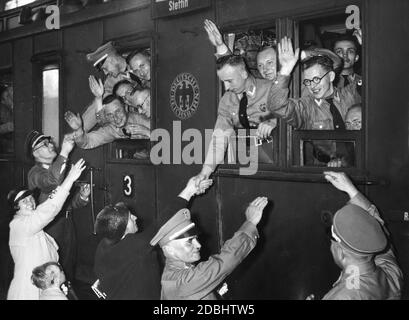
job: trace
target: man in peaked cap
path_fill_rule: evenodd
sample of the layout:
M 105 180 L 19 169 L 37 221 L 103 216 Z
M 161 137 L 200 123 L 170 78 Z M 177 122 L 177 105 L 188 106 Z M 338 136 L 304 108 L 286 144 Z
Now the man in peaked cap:
M 332 289 L 324 296 L 323 300 L 369 300 L 400 299 L 403 276 L 392 250 L 388 244 L 388 238 L 384 224 L 376 207 L 367 200 L 356 188 L 345 174 L 341 172 L 324 172 L 325 178 L 339 190 L 346 192 L 351 199 L 348 204 L 335 213 L 331 230 L 331 252 L 335 262 L 342 270 L 340 277 L 334 284 Z
M 113 87 L 118 81 L 126 79 L 131 80 L 128 70 L 128 66 L 124 57 L 119 54 L 114 46 L 114 42 L 110 41 L 96 49 L 94 52 L 87 54 L 87 60 L 92 63 L 94 67 L 105 74 L 106 78 L 104 84 L 104 96 L 111 94 Z
M 161 281 L 162 287 L 161 300 L 198 300 L 203 299 L 216 301 L 217 297 L 214 291 L 224 280 L 252 250 L 255 246 L 259 235 L 256 227 L 262 216 L 263 210 L 269 201 L 264 197 L 257 197 L 248 207 L 245 214 L 247 219 L 233 237 L 225 242 L 219 253 L 211 256 L 208 260 L 195 264 L 200 258 L 200 250 L 201 246 L 197 239 L 195 228 L 195 223 L 191 221 L 190 213 L 187 208 L 183 208 L 176 212 L 160 229 L 150 242 L 152 246 L 159 244 L 164 254 L 166 261 Z M 191 178 L 193 182 L 197 178 Z
M 66 174 L 66 167 L 69 155 L 75 145 L 73 139 L 70 135 L 65 135 L 62 144 L 60 153 L 57 155 L 55 144 L 50 136 L 46 136 L 38 131 L 33 130 L 27 135 L 25 143 L 26 151 L 27 155 L 35 160 L 35 164 L 30 170 L 28 174 L 28 186 L 30 190 L 38 189 L 40 193 L 38 201 L 41 205 L 55 188 L 63 182 Z M 60 213 L 45 229 L 56 241 L 59 246 L 60 261 L 69 279 L 73 279 L 76 259 L 76 241 L 72 210 L 78 208 L 86 206 L 89 201 L 90 188 L 89 184 L 84 184 L 65 204 Z

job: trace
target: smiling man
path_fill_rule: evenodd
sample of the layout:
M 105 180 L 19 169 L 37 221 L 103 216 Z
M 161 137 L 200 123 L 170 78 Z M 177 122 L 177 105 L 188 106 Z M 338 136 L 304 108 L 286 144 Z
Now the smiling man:
M 195 223 L 191 221 L 190 211 L 186 207 L 188 202 L 194 193 L 195 177 L 189 181 L 192 191 L 188 188 L 180 194 L 178 199 L 181 207 L 160 229 L 150 242 L 152 246 L 159 244 L 166 258 L 166 262 L 161 281 L 162 287 L 161 300 L 217 300 L 215 290 L 255 247 L 258 237 L 257 225 L 262 217 L 263 211 L 268 202 L 267 197 L 258 197 L 249 205 L 245 213 L 246 220 L 233 237 L 225 242 L 219 253 L 211 256 L 206 261 L 198 262 L 201 257 L 200 252 L 201 246 L 195 230 Z M 208 187 L 202 184 L 209 180 L 203 180 L 198 190 Z
M 299 48 L 294 52 L 290 38 L 284 37 L 278 46 L 279 60 L 281 67 L 277 80 L 277 85 L 272 87 L 269 93 L 268 102 L 268 108 L 275 116 L 283 118 L 288 123 L 297 129 L 312 130 L 345 130 L 345 119 L 348 109 L 353 105 L 361 102 L 360 97 L 356 90 L 356 85 L 353 83 L 341 89 L 336 88 L 333 83 L 335 78 L 335 74 L 333 64 L 333 60 L 326 55 L 316 55 L 308 58 L 302 61 L 303 83 L 308 88 L 308 94 L 300 98 L 289 98 L 289 88 L 290 76 L 298 60 L 299 52 Z

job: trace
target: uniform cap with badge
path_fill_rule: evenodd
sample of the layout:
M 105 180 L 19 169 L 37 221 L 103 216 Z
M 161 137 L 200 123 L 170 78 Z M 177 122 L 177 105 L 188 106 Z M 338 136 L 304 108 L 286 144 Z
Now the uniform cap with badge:
M 190 237 L 197 235 L 195 227 L 195 223 L 192 222 L 190 212 L 187 208 L 183 208 L 175 214 L 161 227 L 157 233 L 150 242 L 151 247 L 159 244 L 160 247 L 162 247 L 168 243 L 173 240 L 185 238 Z
M 110 41 L 96 49 L 94 52 L 87 54 L 86 58 L 87 58 L 88 61 L 92 62 L 94 67 L 96 67 L 100 71 L 102 67 L 108 56 L 111 55 L 117 54 L 113 41 Z
M 354 204 L 348 204 L 336 212 L 333 219 L 332 234 L 337 242 L 341 243 L 354 252 L 360 254 L 373 254 L 382 251 L 386 248 L 388 241 L 380 222 L 372 216 L 364 209 Z
M 33 130 L 26 136 L 25 143 L 25 149 L 27 157 L 31 158 L 33 150 L 35 150 L 36 146 L 38 146 L 42 141 L 47 140 L 51 140 L 51 136 L 46 136 L 40 132 L 36 131 L 37 130 Z

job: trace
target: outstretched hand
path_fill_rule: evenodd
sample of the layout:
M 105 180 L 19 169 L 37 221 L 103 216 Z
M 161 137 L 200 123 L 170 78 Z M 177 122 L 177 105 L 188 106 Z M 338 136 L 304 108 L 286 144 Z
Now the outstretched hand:
M 80 129 L 81 127 L 82 129 L 82 119 L 79 113 L 75 114 L 73 112 L 69 111 L 68 111 L 64 114 L 64 118 L 68 125 L 75 131 Z
M 101 79 L 98 79 L 98 80 L 92 75 L 90 75 L 89 78 L 89 86 L 91 91 L 96 98 L 102 98 L 104 93 L 104 87 Z
M 257 225 L 261 219 L 263 212 L 264 209 L 268 203 L 268 201 L 267 197 L 257 197 L 256 199 L 252 201 L 246 210 L 245 214 L 247 220 L 255 225 Z
M 298 60 L 300 52 L 300 50 L 298 47 L 294 52 L 292 43 L 290 38 L 285 37 L 278 43 L 277 52 L 278 50 L 278 58 L 280 65 L 280 74 L 285 75 L 290 75 Z
M 81 158 L 81 159 L 77 161 L 78 162 L 71 166 L 71 169 L 69 173 L 68 174 L 66 179 L 70 179 L 72 181 L 76 181 L 80 176 L 86 167 L 85 165 L 85 161 Z
M 358 191 L 352 182 L 344 172 L 324 171 L 325 179 L 331 183 L 334 187 L 341 191 L 347 192 L 352 199 L 358 192 Z
M 61 148 L 61 154 L 66 157 L 70 154 L 73 149 L 75 145 L 73 134 L 65 134 L 63 140 Z
M 224 45 L 223 39 L 221 34 L 217 27 L 211 20 L 205 19 L 204 23 L 204 27 L 208 35 L 208 37 L 211 43 L 216 47 Z
M 354 32 L 353 33 L 353 37 L 354 35 L 357 39 L 357 40 L 362 47 L 362 29 L 358 28 L 355 28 Z

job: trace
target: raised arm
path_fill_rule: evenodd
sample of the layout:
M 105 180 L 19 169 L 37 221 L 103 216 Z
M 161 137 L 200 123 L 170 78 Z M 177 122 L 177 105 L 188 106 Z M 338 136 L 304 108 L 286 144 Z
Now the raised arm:
M 73 149 L 75 144 L 72 135 L 68 134 L 64 136 L 61 148 L 61 151 L 59 155 L 46 172 L 39 172 L 35 170 L 31 170 L 28 175 L 28 183 L 30 189 L 38 188 L 42 191 L 47 193 L 52 189 L 53 189 L 62 183 L 64 176 L 66 165 L 67 159 L 69 155 Z
M 204 23 L 204 27 L 207 33 L 209 40 L 211 43 L 216 49 L 216 57 L 218 58 L 222 56 L 231 54 L 230 50 L 224 42 L 221 34 L 217 27 L 211 20 L 205 19 Z
M 246 220 L 237 232 L 228 240 L 223 245 L 219 254 L 213 255 L 206 261 L 200 263 L 194 268 L 184 271 L 180 284 L 181 298 L 200 299 L 212 292 L 243 260 L 252 250 L 255 246 L 259 235 L 256 227 L 262 217 L 263 211 L 269 200 L 265 197 L 257 197 L 248 207 L 245 213 Z
M 85 168 L 85 161 L 81 159 L 73 166 L 62 184 L 54 190 L 54 192 L 50 195 L 48 199 L 38 206 L 33 214 L 26 217 L 26 229 L 28 233 L 34 234 L 40 231 L 54 219 L 61 209 L 69 194 L 69 192 L 73 184 L 79 177 Z

